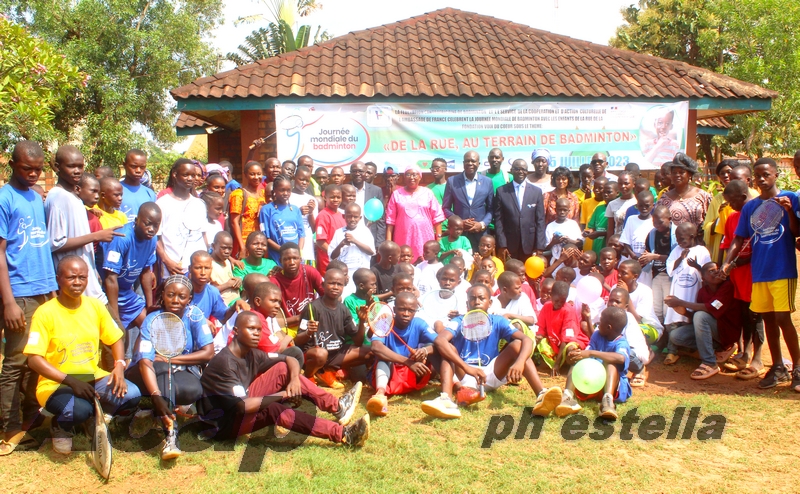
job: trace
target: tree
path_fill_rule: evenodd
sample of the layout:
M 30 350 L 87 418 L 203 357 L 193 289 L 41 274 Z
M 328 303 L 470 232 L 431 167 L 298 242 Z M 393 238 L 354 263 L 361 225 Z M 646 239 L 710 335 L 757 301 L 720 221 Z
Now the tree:
M 82 142 L 82 149 L 93 165 L 106 164 L 115 165 L 121 162 L 127 149 L 144 143 L 143 131 L 150 134 L 160 145 L 168 146 L 178 140 L 173 128 L 176 111 L 167 91 L 214 71 L 216 64 L 216 57 L 206 37 L 221 18 L 222 0 L 75 0 L 68 2 L 54 2 L 50 0 L 0 0 L 0 6 L 19 23 L 27 25 L 31 32 L 50 42 L 65 54 L 68 60 L 90 76 L 86 90 L 77 97 L 66 99 L 54 118 L 56 128 L 68 137 Z
M 315 0 L 261 0 L 270 10 L 273 20 L 265 27 L 258 28 L 245 38 L 245 43 L 237 47 L 238 52 L 226 54 L 226 59 L 231 60 L 239 66 L 255 62 L 308 46 L 312 29 L 310 25 L 301 25 L 294 31 L 297 16 L 303 17 L 316 10 L 322 8 L 322 4 L 317 4 Z M 314 44 L 330 39 L 330 34 L 318 25 L 314 38 Z M 262 13 L 237 19 L 235 24 L 246 23 L 265 19 Z
M 55 113 L 60 107 L 63 99 L 77 97 L 87 82 L 87 76 L 71 64 L 50 44 L 33 36 L 23 27 L 0 15 L 0 151 L 8 151 L 17 140 L 26 139 L 43 142 L 58 138 L 58 133 L 53 124 Z

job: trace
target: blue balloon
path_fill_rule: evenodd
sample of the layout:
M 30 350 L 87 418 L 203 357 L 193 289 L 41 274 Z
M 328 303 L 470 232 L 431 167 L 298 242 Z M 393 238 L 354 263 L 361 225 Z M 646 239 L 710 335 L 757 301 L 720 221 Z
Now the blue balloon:
M 377 221 L 383 217 L 384 212 L 384 208 L 383 204 L 381 200 L 377 198 L 372 198 L 365 203 L 364 208 L 364 215 L 367 220 L 373 222 Z

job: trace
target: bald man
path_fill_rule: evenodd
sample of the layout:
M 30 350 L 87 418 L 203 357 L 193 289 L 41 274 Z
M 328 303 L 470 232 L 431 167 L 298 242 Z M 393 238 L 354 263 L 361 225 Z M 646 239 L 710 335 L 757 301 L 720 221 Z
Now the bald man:
M 485 235 L 488 227 L 492 220 L 492 206 L 494 194 L 494 186 L 492 180 L 485 176 L 476 173 L 481 159 L 476 151 L 467 151 L 464 156 L 463 164 L 464 172 L 449 178 L 446 183 L 442 207 L 447 218 L 455 214 L 464 220 L 464 234 L 470 241 L 473 251 L 477 251 L 480 238 Z
M 504 159 L 502 150 L 498 148 L 494 148 L 490 150 L 487 158 L 489 165 L 489 169 L 482 174 L 491 179 L 493 183 L 495 193 L 499 187 L 510 182 L 510 175 L 501 169 Z
M 600 152 L 594 154 L 590 162 L 595 180 L 600 177 L 604 177 L 610 182 L 617 182 L 617 178 L 615 175 L 606 172 L 606 168 L 608 164 L 607 157 L 605 153 Z

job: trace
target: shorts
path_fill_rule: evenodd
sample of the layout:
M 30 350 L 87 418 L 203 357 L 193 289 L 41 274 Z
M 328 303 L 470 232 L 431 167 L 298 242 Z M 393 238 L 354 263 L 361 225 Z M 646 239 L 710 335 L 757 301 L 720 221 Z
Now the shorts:
M 338 370 L 342 368 L 343 361 L 346 355 L 352 346 L 353 345 L 347 344 L 343 344 L 340 348 L 332 351 L 329 351 L 327 360 L 323 367 L 325 369 L 331 369 Z
M 629 380 L 626 376 L 620 376 L 620 380 L 614 396 L 614 401 L 617 403 L 624 403 L 632 394 L 632 389 Z M 590 395 L 586 395 L 575 388 L 574 395 L 578 400 L 583 401 L 595 400 L 600 401 L 604 394 L 604 389 Z
M 795 300 L 797 284 L 797 278 L 791 279 L 784 279 L 767 282 L 754 282 L 752 286 L 752 293 L 750 307 L 751 311 L 755 313 L 780 312 L 795 312 Z
M 127 329 L 131 324 L 141 313 L 145 308 L 145 300 L 134 292 L 133 290 L 128 290 L 124 291 L 120 291 L 118 295 L 118 309 L 123 331 Z
M 486 377 L 486 381 L 484 386 L 485 390 L 490 391 L 497 389 L 503 385 L 507 384 L 507 378 L 500 379 L 499 380 L 495 374 L 494 369 L 496 358 L 490 361 L 487 365 L 482 367 L 475 365 L 471 365 L 471 367 L 482 369 Z M 457 384 L 475 389 L 478 389 L 478 384 L 474 376 L 466 375 L 460 380 L 454 372 L 453 379 L 454 384 L 459 383 Z

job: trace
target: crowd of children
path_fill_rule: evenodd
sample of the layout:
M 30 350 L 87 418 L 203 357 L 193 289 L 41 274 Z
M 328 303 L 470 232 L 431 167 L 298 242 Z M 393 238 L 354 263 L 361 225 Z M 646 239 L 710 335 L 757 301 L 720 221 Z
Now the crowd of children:
M 683 173 L 692 164 L 664 165 L 655 189 L 632 162 L 616 177 L 605 172 L 606 157 L 598 152 L 580 171 L 580 189 L 574 194 L 566 190 L 572 177 L 560 167 L 554 176 L 544 240 L 527 259 L 507 257 L 483 222 L 449 213 L 446 231 L 423 244 L 419 260 L 411 247 L 386 240 L 365 213 L 364 192 L 376 174 L 371 163 L 357 165 L 362 189 L 347 183 L 343 168 L 314 168 L 313 158 L 245 164 L 243 185 L 234 186 L 227 167 L 180 159 L 171 167 L 167 188 L 158 194 L 142 183 L 147 161 L 145 153 L 132 149 L 125 157 L 122 182 L 106 169 L 87 175 L 83 155 L 76 147 L 63 146 L 53 155 L 57 182 L 44 200 L 37 186 L 46 158 L 39 144 L 22 140 L 12 152 L 10 182 L 0 190 L 0 291 L 3 302 L 4 356 L 0 382 L 1 456 L 34 439 L 25 433 L 41 424 L 43 411 L 50 414 L 54 450 L 69 455 L 75 427 L 92 416 L 90 401 L 96 396 L 109 416 L 156 419 L 164 430 L 163 460 L 179 457 L 178 417 L 194 415 L 214 426 L 207 439 L 231 439 L 273 425 L 352 446 L 362 446 L 370 435 L 370 416 L 387 416 L 391 397 L 440 386 L 439 396 L 420 402 L 425 414 L 451 420 L 496 388 L 525 380 L 532 390 L 533 414 L 565 416 L 581 411 L 581 402 L 596 398 L 601 419 L 616 420 L 616 405 L 647 384 L 648 367 L 659 361 L 668 366 L 689 355 L 700 360 L 690 379 L 705 380 L 724 370 L 767 389 L 787 381 L 800 393 L 800 348 L 792 319 L 796 287 L 795 237 L 800 236 L 800 204 L 795 193 L 777 189 L 778 166 L 770 158 L 716 167 L 723 187 L 710 205 L 709 222 L 673 224 L 672 201 L 661 201 L 672 172 Z M 182 320 L 186 339 L 183 350 L 169 362 L 155 350 L 162 315 Z M 590 396 L 577 389 L 572 378 L 574 363 L 586 358 L 602 361 L 608 375 L 603 389 Z M 441 160 L 436 160 L 434 190 L 440 203 L 448 186 Z M 333 417 L 332 421 L 293 409 L 303 397 Z M 509 181 L 493 151 L 491 179 L 495 190 Z M 365 385 L 374 390 L 361 419 L 354 418 Z M 564 387 L 542 385 L 539 372 L 566 377 Z M 770 229 L 762 228 L 766 203 L 781 216 Z M 475 315 L 484 314 L 488 335 L 473 337 Z M 379 331 L 375 313 L 393 315 L 390 331 Z M 355 383 L 339 398 L 318 386 L 342 390 L 344 379 Z M 760 355 L 766 340 L 773 365 L 767 370 Z M 537 174 L 549 154 L 536 150 Z M 535 273 L 527 267 L 531 259 L 545 267 Z M 789 351 L 789 361 L 781 353 L 781 334 Z M 596 287 L 597 295 L 587 300 L 587 287 Z

